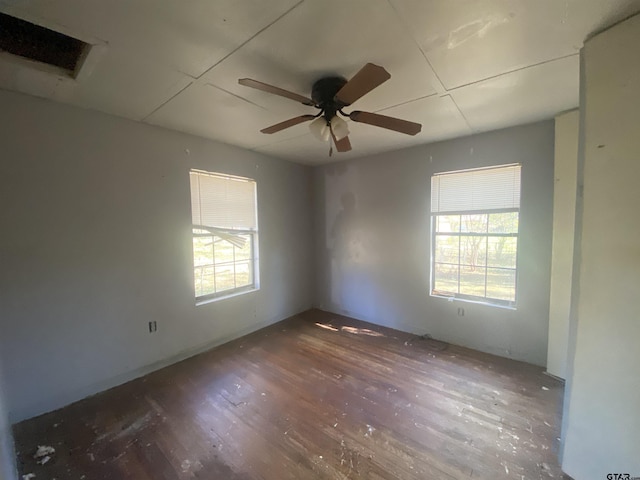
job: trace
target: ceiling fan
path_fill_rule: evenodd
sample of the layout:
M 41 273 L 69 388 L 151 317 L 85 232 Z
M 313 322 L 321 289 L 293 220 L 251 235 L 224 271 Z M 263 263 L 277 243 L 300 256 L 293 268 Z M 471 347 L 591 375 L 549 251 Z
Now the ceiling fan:
M 307 114 L 295 117 L 265 128 L 260 131 L 266 134 L 272 134 L 301 123 L 311 121 L 310 130 L 320 140 L 327 141 L 332 138 L 338 152 L 345 152 L 351 150 L 351 145 L 348 137 L 349 133 L 347 122 L 338 116 L 339 114 L 355 122 L 368 124 L 410 135 L 415 135 L 421 131 L 421 124 L 379 114 L 355 110 L 350 113 L 345 113 L 342 108 L 347 107 L 389 79 L 391 75 L 382 67 L 368 62 L 348 81 L 342 77 L 325 77 L 316 81 L 313 85 L 310 98 L 255 80 L 247 78 L 239 79 L 239 84 L 293 100 L 320 110 L 316 115 Z

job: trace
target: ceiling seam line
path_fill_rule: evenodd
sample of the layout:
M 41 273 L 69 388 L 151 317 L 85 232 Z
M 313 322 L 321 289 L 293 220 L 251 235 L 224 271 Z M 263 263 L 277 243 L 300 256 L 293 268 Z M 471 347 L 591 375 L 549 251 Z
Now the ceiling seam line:
M 430 70 L 433 74 L 438 84 L 435 87 L 438 94 L 443 95 L 447 93 L 448 91 L 446 87 L 440 78 L 438 74 L 428 58 L 426 53 L 419 44 L 418 47 Z
M 309 135 L 312 135 L 308 132 L 291 137 L 287 137 L 289 138 L 279 140 L 261 145 L 258 145 L 252 148 L 254 150 L 262 148 L 266 148 L 283 143 L 288 141 L 293 140 Z
M 464 114 L 462 110 L 458 105 L 454 98 L 450 95 L 445 95 L 449 97 L 458 112 L 471 132 L 474 133 L 478 133 L 478 131 L 474 128 L 471 125 L 467 118 Z
M 151 116 L 183 92 L 188 88 L 194 84 L 194 81 L 190 81 L 187 85 L 182 88 L 177 92 L 151 111 L 150 113 L 142 117 L 141 121 L 144 122 Z
M 222 58 L 216 62 L 208 68 L 201 74 L 196 79 L 200 79 L 209 72 L 223 62 L 228 58 L 246 45 L 265 31 L 290 13 L 304 3 L 304 0 L 301 0 L 271 22 L 242 43 Z
M 506 75 L 519 72 L 527 69 L 532 68 L 550 63 L 561 60 L 573 57 L 579 55 L 579 53 L 573 53 L 575 54 L 570 54 L 543 61 L 522 67 L 511 70 L 498 74 L 494 75 L 478 80 L 457 86 L 446 91 L 449 93 L 470 86 L 474 85 Z
M 435 89 L 438 94 L 442 95 L 446 94 L 447 90 L 444 84 L 433 66 L 429 60 L 425 52 L 416 38 L 413 29 L 396 8 L 393 4 L 392 0 L 387 0 L 387 2 L 390 6 L 399 20 L 405 27 L 410 33 L 410 36 L 416 46 L 422 55 L 428 66 L 436 81 L 437 85 L 432 85 Z
M 418 101 L 437 96 L 441 98 L 448 95 L 447 93 L 442 94 L 436 93 L 431 94 L 422 96 L 393 105 L 376 110 L 374 110 L 374 113 L 385 111 L 397 107 L 402 106 Z
M 223 88 L 219 87 L 214 84 L 210 83 L 205 83 L 205 86 L 208 86 L 214 88 L 232 96 L 250 104 L 266 111 L 270 111 L 265 107 L 264 107 L 245 98 L 239 95 L 233 93 Z

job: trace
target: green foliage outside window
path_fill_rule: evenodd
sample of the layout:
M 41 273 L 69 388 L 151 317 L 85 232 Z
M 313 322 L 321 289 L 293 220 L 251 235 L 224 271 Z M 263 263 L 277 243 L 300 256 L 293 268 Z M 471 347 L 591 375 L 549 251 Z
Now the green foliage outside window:
M 516 292 L 516 267 L 519 212 L 504 212 L 445 215 L 434 215 L 435 229 L 433 256 L 434 254 L 433 294 L 489 299 L 509 303 L 515 302 Z

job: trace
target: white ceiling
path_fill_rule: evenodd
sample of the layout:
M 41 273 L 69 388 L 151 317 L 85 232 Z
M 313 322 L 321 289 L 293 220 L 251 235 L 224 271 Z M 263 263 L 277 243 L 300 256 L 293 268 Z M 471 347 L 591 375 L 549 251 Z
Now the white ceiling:
M 185 132 L 305 164 L 320 164 L 545 119 L 578 105 L 579 73 L 579 50 L 588 35 L 640 10 L 640 0 L 173 0 L 0 0 L 0 10 L 97 45 L 92 62 L 79 80 L 71 80 L 0 59 L 0 88 L 18 91 Z M 308 134 L 308 123 L 271 135 L 260 134 L 260 128 L 316 110 L 286 99 L 238 85 L 237 80 L 247 76 L 309 97 L 312 82 L 327 74 L 351 77 L 368 61 L 385 67 L 393 78 L 354 104 L 358 110 L 379 112 L 422 123 L 423 131 L 414 137 L 350 121 L 352 151 L 328 157 L 328 146 Z

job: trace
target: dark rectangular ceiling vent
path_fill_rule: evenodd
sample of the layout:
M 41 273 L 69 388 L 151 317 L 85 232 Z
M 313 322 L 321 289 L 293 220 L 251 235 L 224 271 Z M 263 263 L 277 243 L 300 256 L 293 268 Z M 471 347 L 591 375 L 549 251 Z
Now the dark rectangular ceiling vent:
M 63 70 L 72 77 L 75 77 L 84 55 L 88 50 L 89 44 L 55 31 L 31 23 L 0 12 L 0 52 L 4 51 L 30 60 L 53 66 Z

